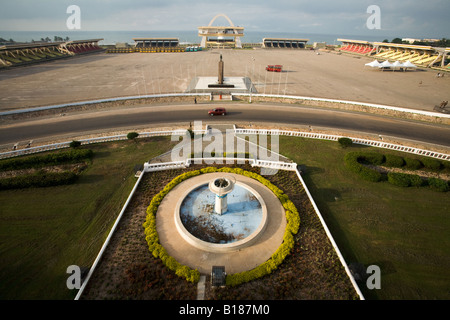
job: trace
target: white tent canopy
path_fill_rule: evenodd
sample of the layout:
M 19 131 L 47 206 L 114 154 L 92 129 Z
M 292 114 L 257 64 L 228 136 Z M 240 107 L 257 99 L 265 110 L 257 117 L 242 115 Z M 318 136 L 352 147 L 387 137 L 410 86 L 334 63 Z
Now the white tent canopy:
M 380 62 L 377 61 L 379 60 L 375 60 L 369 63 L 366 63 L 365 66 L 375 67 L 379 67 L 381 65 Z
M 409 61 L 407 61 L 401 65 L 403 66 L 401 67 L 408 68 L 416 68 L 417 66 L 412 63 L 408 60 Z
M 391 63 L 387 60 L 385 61 L 380 64 L 380 68 L 388 68 L 393 67 L 393 64 Z
M 408 68 L 417 68 L 417 66 L 413 64 L 408 60 L 407 62 L 403 63 L 399 61 L 395 61 L 394 63 L 391 63 L 387 60 L 381 63 L 377 60 L 365 64 L 365 66 L 369 66 L 373 68 L 378 68 L 381 70 L 392 68 L 392 72 L 396 68 L 404 68 L 405 71 Z

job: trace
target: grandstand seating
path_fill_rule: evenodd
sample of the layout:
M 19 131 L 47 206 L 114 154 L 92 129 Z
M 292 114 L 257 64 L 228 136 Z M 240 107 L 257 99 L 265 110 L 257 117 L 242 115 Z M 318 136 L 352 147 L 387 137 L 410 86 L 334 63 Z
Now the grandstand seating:
M 373 44 L 378 52 L 372 56 L 375 57 L 373 58 L 404 62 L 409 61 L 417 65 L 424 67 L 432 67 L 440 63 L 442 68 L 444 61 L 443 62 L 444 56 L 442 52 L 443 48 L 434 48 L 430 46 L 424 46 L 403 44 L 383 43 L 379 43 L 375 42 Z
M 0 46 L 0 67 L 4 68 L 12 66 L 28 64 L 47 61 L 70 56 L 72 55 L 96 52 L 103 50 L 98 44 L 98 41 L 103 39 L 97 39 L 93 40 L 88 40 L 72 42 L 44 42 L 19 44 Z
M 132 53 L 136 52 L 143 53 L 167 53 L 184 52 L 187 50 L 186 49 L 182 47 L 125 47 L 121 48 L 111 48 L 107 49 L 106 53 Z
M 98 44 L 98 41 L 102 40 L 100 39 L 92 39 L 94 40 L 90 40 L 74 41 L 68 42 L 63 45 L 67 50 L 75 54 L 82 54 L 95 52 L 103 50 Z
M 369 42 L 365 41 L 348 40 L 344 39 L 338 39 L 338 41 L 342 41 L 343 42 L 343 46 L 337 50 L 339 50 L 343 52 L 345 52 L 362 55 L 369 55 L 374 52 L 375 49 Z

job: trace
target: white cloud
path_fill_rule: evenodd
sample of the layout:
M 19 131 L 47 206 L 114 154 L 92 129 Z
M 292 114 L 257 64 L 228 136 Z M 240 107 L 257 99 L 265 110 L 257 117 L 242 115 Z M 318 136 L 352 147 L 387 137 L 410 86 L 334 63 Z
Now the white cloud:
M 375 4 L 381 7 L 382 28 L 379 32 L 384 32 L 390 35 L 416 34 L 433 35 L 440 37 L 449 37 L 450 24 L 447 15 L 450 10 L 450 0 L 395 0 L 277 0 L 229 0 L 225 1 L 211 0 L 184 1 L 180 0 L 76 0 L 43 0 L 39 1 L 27 0 L 3 1 L 0 16 L 0 30 L 57 30 L 64 31 L 65 22 L 67 18 L 66 7 L 72 4 L 80 5 L 83 30 L 196 30 L 197 26 L 206 25 L 217 13 L 224 13 L 230 17 L 236 25 L 244 26 L 247 30 L 270 31 L 289 31 L 314 33 L 351 34 L 356 32 L 366 34 L 371 34 L 364 26 L 369 15 L 366 10 L 369 5 Z

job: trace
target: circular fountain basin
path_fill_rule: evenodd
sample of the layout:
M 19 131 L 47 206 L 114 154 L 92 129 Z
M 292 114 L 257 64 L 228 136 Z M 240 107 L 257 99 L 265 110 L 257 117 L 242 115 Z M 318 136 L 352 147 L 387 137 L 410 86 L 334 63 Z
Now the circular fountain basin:
M 177 229 L 182 237 L 189 243 L 197 248 L 211 252 L 228 252 L 241 249 L 251 244 L 262 232 L 266 226 L 267 218 L 267 208 L 263 199 L 256 190 L 245 184 L 237 181 L 232 192 L 227 194 L 228 210 L 222 214 L 218 214 L 214 212 L 215 195 L 209 188 L 209 184 L 204 182 L 193 186 L 182 195 L 179 200 L 175 209 L 175 222 Z

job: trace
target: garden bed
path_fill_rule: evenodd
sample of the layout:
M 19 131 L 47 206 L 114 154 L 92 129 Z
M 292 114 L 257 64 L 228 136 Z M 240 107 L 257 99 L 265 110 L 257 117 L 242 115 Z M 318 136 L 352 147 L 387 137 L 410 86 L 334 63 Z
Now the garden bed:
M 320 222 L 294 172 L 279 171 L 275 176 L 264 176 L 285 192 L 298 208 L 300 215 L 300 230 L 296 236 L 294 248 L 277 270 L 259 279 L 233 287 L 211 289 L 208 276 L 205 299 L 357 299 L 358 297 L 348 277 L 324 231 Z M 164 266 L 160 259 L 154 257 L 149 251 L 142 227 L 146 217 L 146 210 L 152 199 L 164 186 L 181 173 L 202 168 L 207 166 L 196 165 L 184 170 L 172 170 L 149 173 L 145 174 L 110 243 L 80 299 L 177 299 L 195 299 L 197 294 L 197 285 L 181 278 Z M 239 167 L 259 174 L 260 169 L 245 165 Z

